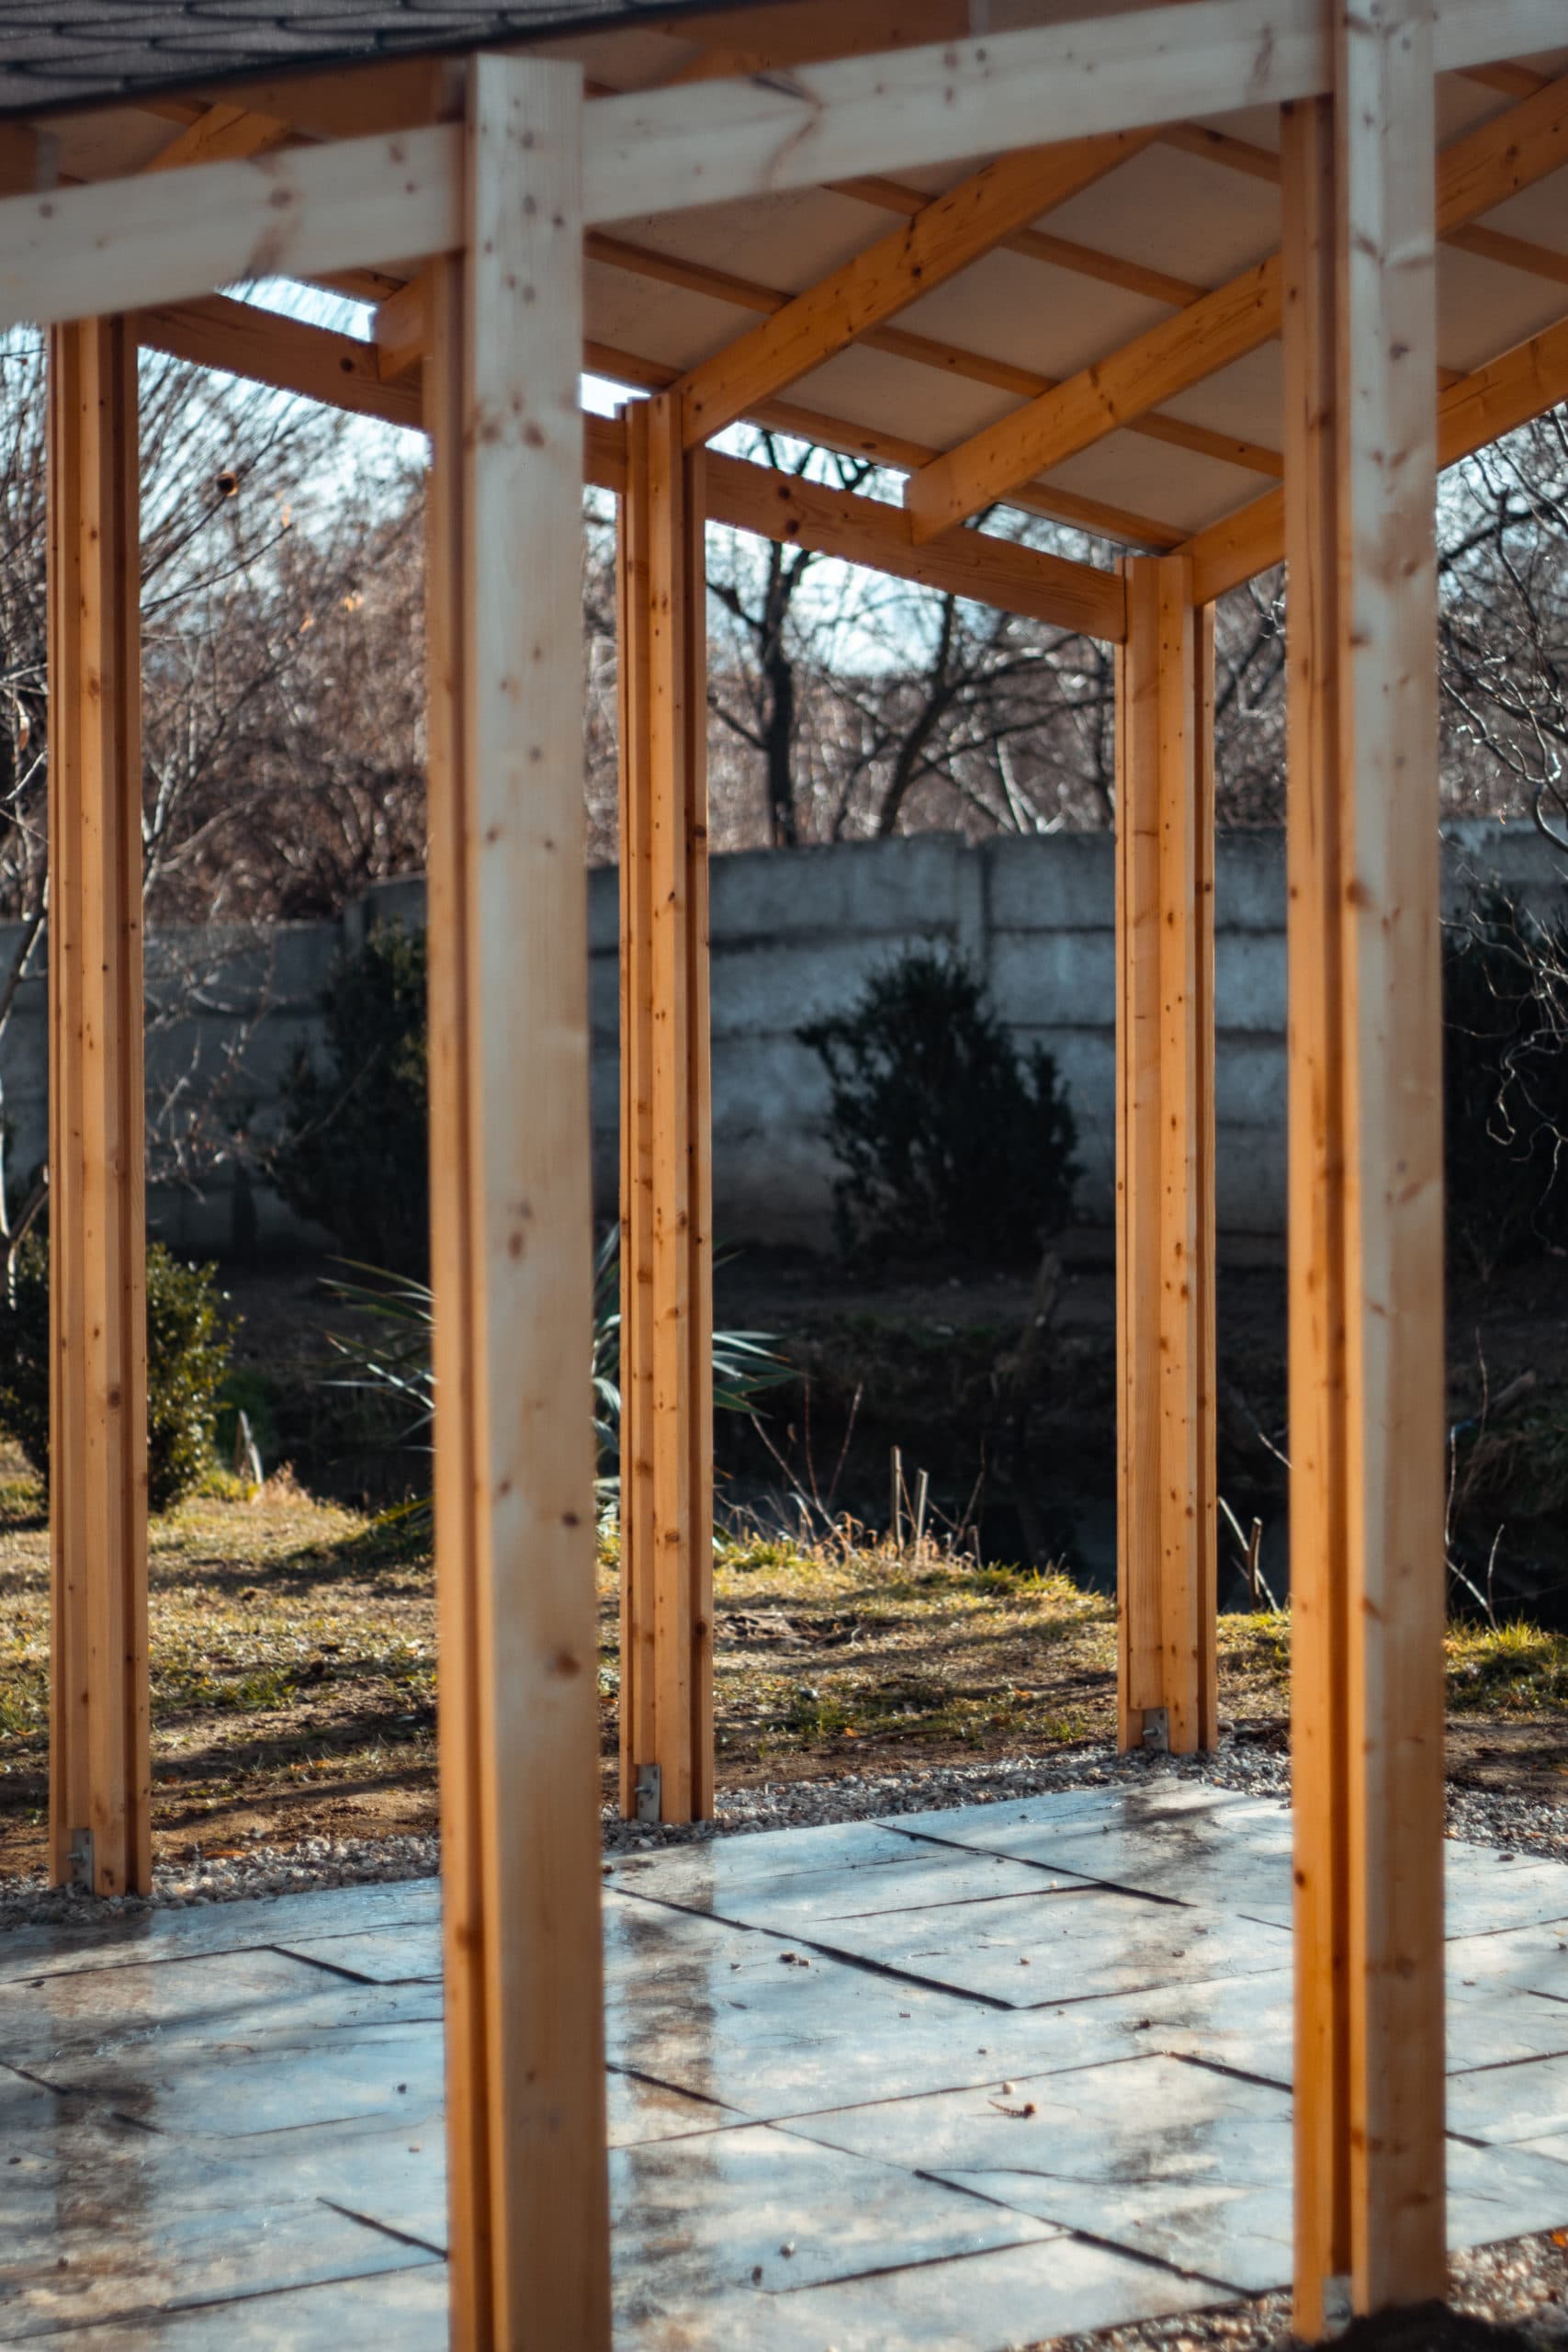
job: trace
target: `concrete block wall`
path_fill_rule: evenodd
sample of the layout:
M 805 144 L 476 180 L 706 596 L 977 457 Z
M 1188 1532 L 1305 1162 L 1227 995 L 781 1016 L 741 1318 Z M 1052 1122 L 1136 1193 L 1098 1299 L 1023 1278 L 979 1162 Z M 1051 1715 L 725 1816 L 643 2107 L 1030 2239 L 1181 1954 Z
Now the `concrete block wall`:
M 719 1237 L 829 1244 L 834 1170 L 820 1134 L 827 1093 L 819 1062 L 795 1035 L 801 1023 L 848 1006 L 872 972 L 919 942 L 953 944 L 980 968 L 1021 1047 L 1038 1042 L 1055 1057 L 1078 1118 L 1082 1220 L 1109 1226 L 1113 1204 L 1113 842 L 1106 833 L 964 842 L 948 834 L 719 858 L 711 871 L 716 1228 Z M 378 920 L 423 921 L 423 886 L 414 878 L 378 887 L 335 922 L 155 935 L 149 947 L 149 1004 L 177 1004 L 198 981 L 196 1009 L 153 1023 L 149 1044 L 150 1096 L 158 1100 L 175 1083 L 198 1089 L 243 1045 L 243 1083 L 235 1091 L 265 1129 L 290 1057 L 321 1035 L 321 994 L 336 957 Z M 1275 1238 L 1284 1226 L 1285 881 L 1282 837 L 1256 831 L 1221 836 L 1216 862 L 1217 1207 L 1224 1232 Z M 617 1177 L 618 876 L 602 868 L 588 876 L 595 1186 L 601 1216 L 614 1215 Z M 1529 829 L 1474 823 L 1453 827 L 1444 842 L 1444 911 L 1456 916 L 1479 888 L 1494 881 L 1538 910 L 1568 911 L 1563 863 Z M 40 973 L 25 984 L 0 1052 L 12 1193 L 46 1149 L 45 987 Z M 178 1247 L 223 1251 L 235 1235 L 232 1171 L 223 1168 L 201 1189 L 158 1187 L 149 1203 L 155 1224 Z M 308 1238 L 260 1187 L 247 1205 L 263 1238 Z M 0 925 L 0 956 L 16 933 Z

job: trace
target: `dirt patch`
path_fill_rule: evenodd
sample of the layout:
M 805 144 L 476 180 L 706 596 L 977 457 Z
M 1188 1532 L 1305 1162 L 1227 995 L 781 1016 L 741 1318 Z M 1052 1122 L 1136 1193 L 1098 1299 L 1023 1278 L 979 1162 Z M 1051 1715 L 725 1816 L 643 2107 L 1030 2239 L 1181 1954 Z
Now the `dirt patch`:
M 150 1551 L 154 1844 L 161 1861 L 231 1854 L 248 1846 L 429 1832 L 436 1824 L 436 1672 L 433 1577 L 427 1552 L 355 1511 L 275 1478 L 254 1501 L 229 1481 L 153 1523 Z M 935 1550 L 841 1540 L 805 1544 L 753 1536 L 723 1544 L 716 1566 L 716 1715 L 721 1786 L 849 1778 L 892 1768 L 1052 1756 L 1113 1736 L 1115 1694 L 1113 1606 L 1057 1571 L 977 1566 Z M 1568 1719 L 1553 1703 L 1568 1681 L 1568 1637 L 1456 1629 L 1450 1640 L 1451 1770 L 1461 1787 L 1561 1799 L 1568 1785 Z M 0 1871 L 29 1868 L 43 1860 L 47 1802 L 48 1537 L 35 1486 L 15 1474 L 0 1495 Z M 1222 1711 L 1235 1740 L 1276 1751 L 1288 1743 L 1289 1618 L 1226 1612 L 1220 1623 Z M 614 1797 L 618 1677 L 617 1566 L 612 1544 L 601 1556 L 599 1681 L 604 1796 Z

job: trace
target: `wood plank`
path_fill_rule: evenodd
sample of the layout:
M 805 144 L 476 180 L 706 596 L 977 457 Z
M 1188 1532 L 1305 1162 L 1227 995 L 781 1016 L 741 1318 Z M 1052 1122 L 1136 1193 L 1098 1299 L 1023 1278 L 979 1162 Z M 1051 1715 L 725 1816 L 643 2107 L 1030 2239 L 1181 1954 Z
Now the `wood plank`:
M 915 547 L 902 509 L 716 454 L 709 460 L 708 507 L 710 518 L 773 538 L 795 540 L 831 555 L 1003 609 L 1026 614 L 1049 624 L 1118 642 L 1125 630 L 1124 591 L 1115 574 L 1055 558 L 979 531 L 964 529 L 924 547 Z
M 1020 147 L 1145 128 L 1190 115 L 1285 99 L 1325 87 L 1330 70 L 1328 45 L 1314 0 L 1187 0 L 1181 5 L 934 44 L 867 59 L 799 67 L 773 81 L 718 83 L 603 98 L 590 109 L 587 214 L 595 222 L 634 218 L 854 175 L 964 160 Z
M 293 136 L 291 123 L 267 115 L 254 113 L 231 103 L 217 103 L 203 111 L 142 167 L 149 173 L 225 160 L 242 160 L 274 150 Z
M 708 438 L 958 272 L 1004 237 L 1093 184 L 1146 143 L 1146 136 L 1115 132 L 1102 138 L 1004 155 L 925 203 L 905 228 L 893 230 L 685 375 L 677 388 L 688 447 Z
M 311 278 L 327 270 L 382 264 L 452 249 L 460 238 L 461 133 L 454 125 L 298 149 L 7 198 L 0 203 L 0 324 L 42 323 L 109 308 L 140 309 L 203 297 L 219 286 L 276 275 Z
M 1327 44 L 1314 0 L 1182 0 L 1184 4 L 799 69 L 787 82 L 739 81 L 602 98 L 591 108 L 583 166 L 584 217 L 591 225 L 781 189 L 1154 125 L 1187 115 L 1312 95 L 1328 81 Z M 260 156 L 0 201 L 0 326 L 197 298 L 224 284 L 272 273 L 312 277 L 453 249 L 460 208 L 460 150 L 452 128 L 438 124 Z M 1461 68 L 1547 46 L 1555 0 L 1445 0 L 1438 17 L 1438 62 Z
M 1418 0 L 1401 0 L 1375 21 L 1341 12 L 1336 117 L 1291 125 L 1292 300 L 1287 304 L 1290 569 L 1299 633 L 1291 646 L 1291 1367 L 1292 1430 L 1292 1595 L 1301 1627 L 1297 1655 L 1297 2328 L 1317 2333 L 1326 2278 L 1348 2265 L 1358 2310 L 1440 2297 L 1445 2288 L 1442 1998 L 1443 1268 L 1435 625 L 1435 217 L 1423 168 L 1434 128 L 1430 26 Z
M 1006 494 L 1011 483 L 1048 470 L 1274 337 L 1280 327 L 1280 266 L 1277 254 L 1248 270 L 941 456 L 908 483 L 905 493 L 919 539 L 931 537 Z M 1437 157 L 1437 215 L 1439 230 L 1453 230 L 1555 169 L 1568 157 L 1568 76 L 1455 141 Z
M 1024 228 L 1000 240 L 1001 248 L 1028 255 L 1057 268 L 1090 277 L 1180 309 L 1208 290 L 1206 287 L 1039 229 Z M 867 175 L 834 183 L 832 191 L 910 219 L 930 200 L 924 191 L 889 176 Z
M 662 27 L 674 43 L 703 45 L 671 74 L 656 75 L 649 86 L 667 86 L 745 74 L 774 73 L 803 63 L 964 38 L 973 29 L 969 0 L 764 0 L 764 5 L 678 18 Z
M 620 1679 L 618 1708 L 621 1811 L 625 1818 L 636 1817 L 639 1769 L 658 1757 L 653 1451 L 654 1403 L 654 1248 L 651 698 L 652 602 L 647 401 L 622 411 L 628 458 L 617 520 L 617 620 L 619 748 L 620 1237 Z
M 1287 498 L 1294 588 L 1288 654 L 1288 1339 L 1291 1443 L 1292 1782 L 1296 1890 L 1294 2253 L 1296 2326 L 1310 2340 L 1323 2332 L 1325 2282 L 1350 2270 L 1347 1679 L 1348 1437 L 1346 1356 L 1345 1232 L 1347 1164 L 1344 997 L 1340 925 L 1348 862 L 1338 771 L 1337 482 L 1334 108 L 1323 98 L 1287 110 L 1282 120 Z
M 251 111 L 284 119 L 295 130 L 315 140 L 338 140 L 390 134 L 443 120 L 461 119 L 464 101 L 464 59 L 415 57 L 359 62 L 349 68 L 227 82 L 207 94 L 212 103 L 239 103 Z
M 1214 1639 L 1213 1121 L 1212 642 L 1209 627 L 1190 607 L 1190 567 L 1168 556 L 1127 565 L 1128 637 L 1118 664 L 1118 957 L 1119 1707 L 1121 1745 L 1187 1753 L 1213 1746 L 1217 1736 Z
M 1439 154 L 1436 217 L 1439 236 L 1474 220 L 1557 169 L 1568 157 L 1568 75 L 1538 90 L 1448 145 Z
M 372 338 L 376 350 L 379 375 L 391 382 L 417 367 L 426 347 L 425 280 L 421 274 L 378 305 L 372 322 Z
M 925 541 L 1005 495 L 1015 483 L 1054 467 L 1270 339 L 1280 330 L 1279 260 L 1273 255 L 1071 378 L 940 457 L 905 486 L 916 538 Z
M 707 1001 L 706 668 L 704 454 L 683 450 L 680 404 L 667 392 L 628 412 L 623 609 L 629 704 L 622 768 L 623 835 L 637 878 L 624 887 L 623 997 L 629 1050 L 623 1064 L 623 1342 L 633 1382 L 623 1393 L 623 1521 L 622 1785 L 624 1809 L 636 1813 L 638 1780 L 651 1769 L 660 1776 L 656 1816 L 674 1823 L 706 1817 L 713 1809 L 712 1641 L 712 1295 Z
M 134 313 L 134 330 L 141 344 L 196 365 L 229 372 L 343 409 L 418 430 L 423 419 L 419 379 L 383 379 L 375 345 L 226 297 L 217 295 L 201 301 L 156 307 Z
M 577 598 L 558 592 L 581 565 L 581 75 L 573 66 L 480 57 L 472 62 L 465 255 L 435 270 L 437 347 L 430 365 L 440 557 L 432 566 L 433 1257 L 437 1331 L 437 1568 L 443 1645 L 442 1769 L 455 2341 L 468 2352 L 540 2342 L 607 2352 L 610 2346 L 600 1948 L 594 1521 L 588 1378 L 592 1295 L 586 930 Z
M 51 1861 L 53 1880 L 115 1895 L 151 1890 L 147 1609 L 147 1419 L 144 1254 L 139 468 L 135 340 L 122 319 L 62 325 L 51 337 L 49 390 L 50 1047 L 51 1548 Z
M 1114 574 L 972 531 L 925 551 L 914 549 L 900 509 L 852 492 L 839 492 L 742 461 L 715 458 L 708 482 L 712 519 L 766 537 L 801 541 L 827 553 L 1064 627 L 1114 637 L 1122 628 L 1121 586 Z M 220 296 L 136 314 L 139 339 L 175 356 L 412 428 L 423 423 L 423 392 L 417 376 L 383 381 L 373 345 Z M 583 418 L 586 479 L 618 492 L 625 482 L 624 427 L 592 414 Z M 831 422 L 808 416 L 788 424 L 808 435 Z

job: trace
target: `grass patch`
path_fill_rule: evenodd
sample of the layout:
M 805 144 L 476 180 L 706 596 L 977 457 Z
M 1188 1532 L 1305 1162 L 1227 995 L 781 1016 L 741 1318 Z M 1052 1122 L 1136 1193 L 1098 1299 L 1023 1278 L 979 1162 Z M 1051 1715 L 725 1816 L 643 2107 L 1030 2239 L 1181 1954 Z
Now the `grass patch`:
M 152 1525 L 150 1555 L 154 1815 L 164 1838 L 245 1834 L 233 1823 L 265 1818 L 268 1836 L 430 1824 L 436 1704 L 434 1585 L 425 1536 L 306 1495 L 284 1477 L 250 1499 L 237 1481 L 215 1476 L 199 1495 Z M 934 1552 L 866 1545 L 848 1526 L 829 1542 L 728 1534 L 716 1545 L 715 1694 L 721 1776 L 808 1773 L 951 1756 L 1030 1754 L 1113 1735 L 1115 1716 L 1114 1605 L 1055 1571 L 973 1565 Z M 36 1844 L 47 1762 L 49 1544 L 36 1487 L 0 1468 L 0 1849 L 14 1854 L 24 1825 Z M 1450 1707 L 1456 1714 L 1529 1718 L 1568 1706 L 1568 1636 L 1517 1624 L 1451 1626 L 1446 1642 Z M 1218 1636 L 1224 1715 L 1277 1721 L 1289 1710 L 1290 1614 L 1224 1615 Z M 598 1690 L 604 1759 L 613 1758 L 619 1687 L 617 1546 L 613 1523 L 600 1532 Z

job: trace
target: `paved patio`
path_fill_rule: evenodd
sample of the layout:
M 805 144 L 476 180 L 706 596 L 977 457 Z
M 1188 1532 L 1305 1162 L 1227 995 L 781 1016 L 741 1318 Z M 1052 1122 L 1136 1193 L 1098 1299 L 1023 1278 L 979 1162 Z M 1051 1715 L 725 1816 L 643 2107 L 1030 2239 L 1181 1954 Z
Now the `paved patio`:
M 985 2352 L 1284 2283 L 1290 2268 L 1289 1815 L 1278 1804 L 1173 1781 L 721 1841 L 626 1859 L 606 1882 L 609 2078 L 619 2352 Z M 0 1945 L 0 2342 L 62 2334 L 70 2346 L 431 2352 L 446 2344 L 438 1897 L 428 1881 L 150 1915 L 91 1937 L 28 1928 Z M 1568 1868 L 1449 1845 L 1450 2239 L 1458 2246 L 1568 2222 Z

